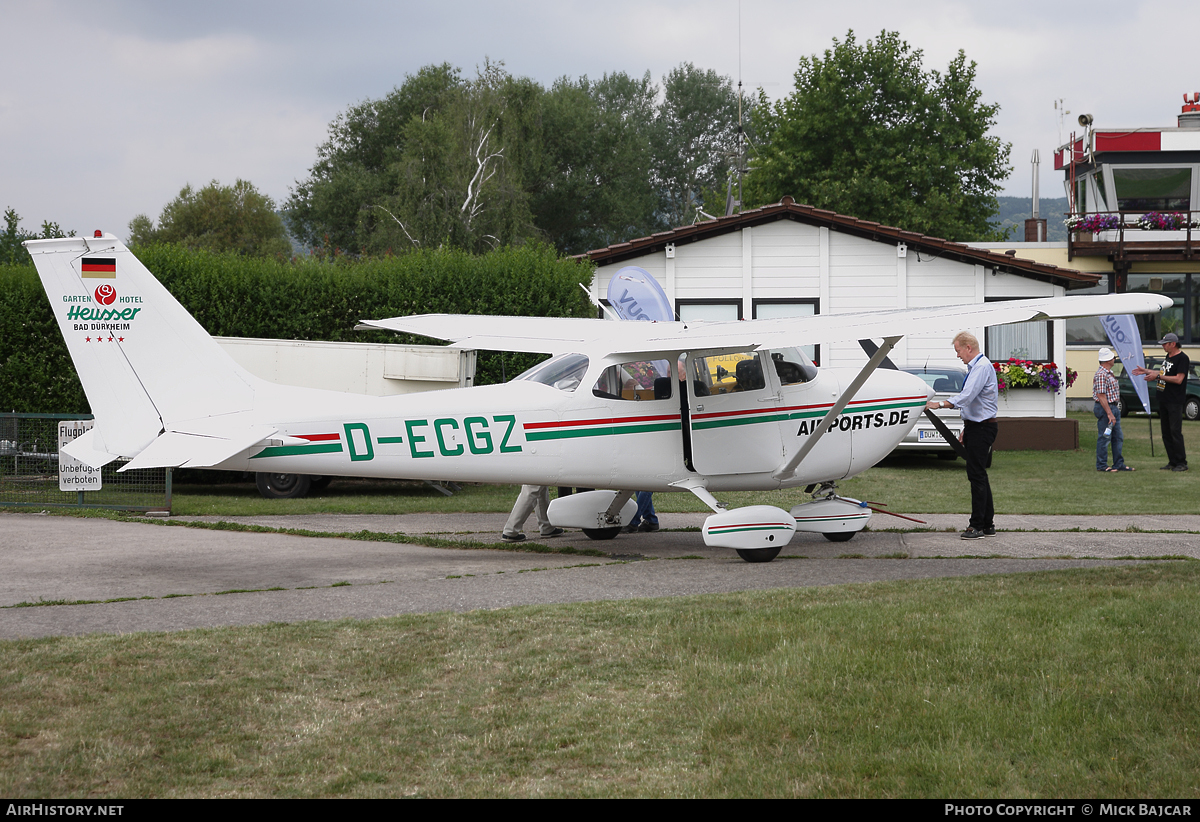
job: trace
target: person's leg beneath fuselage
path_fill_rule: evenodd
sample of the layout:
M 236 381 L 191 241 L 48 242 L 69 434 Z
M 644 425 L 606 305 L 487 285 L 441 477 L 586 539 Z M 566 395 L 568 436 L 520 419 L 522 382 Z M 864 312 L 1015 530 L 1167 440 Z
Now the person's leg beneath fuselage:
M 539 524 L 539 529 L 541 536 L 553 536 L 562 533 L 562 529 L 557 528 L 551 523 L 548 515 L 549 497 L 549 488 L 545 486 L 535 486 L 534 499 L 536 516 Z
M 513 537 L 521 533 L 526 521 L 538 503 L 537 491 L 542 486 L 523 485 L 503 532 L 505 536 Z

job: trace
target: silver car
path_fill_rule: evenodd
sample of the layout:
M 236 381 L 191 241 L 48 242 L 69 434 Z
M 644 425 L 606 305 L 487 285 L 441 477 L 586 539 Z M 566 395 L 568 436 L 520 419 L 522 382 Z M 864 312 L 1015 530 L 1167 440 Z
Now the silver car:
M 965 367 L 949 365 L 928 365 L 916 367 L 900 367 L 901 371 L 920 377 L 935 393 L 933 400 L 945 400 L 961 392 L 967 373 Z M 922 412 L 917 423 L 897 447 L 898 451 L 916 452 L 925 451 L 936 453 L 939 458 L 950 460 L 957 458 L 955 452 Z M 958 409 L 943 409 L 935 412 L 956 437 L 962 433 L 963 423 Z

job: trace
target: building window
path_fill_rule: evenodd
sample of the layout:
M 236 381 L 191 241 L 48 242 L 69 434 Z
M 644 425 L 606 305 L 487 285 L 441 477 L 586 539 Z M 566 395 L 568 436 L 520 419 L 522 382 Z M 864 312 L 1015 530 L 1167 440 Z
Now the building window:
M 1048 362 L 1052 360 L 1050 353 L 1052 351 L 1050 323 L 1046 321 L 1015 323 L 997 326 L 991 326 L 986 329 L 986 355 L 992 362 L 1005 361 L 1012 358 L 1037 362 Z
M 1071 295 L 1114 292 L 1123 293 L 1155 293 L 1170 297 L 1174 305 L 1157 314 L 1135 316 L 1143 344 L 1154 345 L 1166 332 L 1176 333 L 1184 343 L 1200 342 L 1200 292 L 1200 276 L 1181 273 L 1150 274 L 1138 273 L 1114 278 L 1109 275 L 1103 275 L 1101 282 L 1093 287 L 1071 292 Z M 1099 318 L 1075 318 L 1066 320 L 1067 344 L 1072 345 L 1108 345 L 1109 341 Z
M 1176 333 L 1182 342 L 1191 342 L 1200 335 L 1195 322 L 1184 322 L 1188 318 L 1187 305 L 1189 300 L 1194 304 L 1197 297 L 1190 293 L 1200 282 L 1194 275 L 1178 273 L 1163 274 L 1129 274 L 1126 278 L 1125 293 L 1156 293 L 1172 298 L 1173 306 L 1165 309 L 1157 315 L 1138 315 L 1137 319 L 1144 341 L 1153 344 L 1165 333 Z
M 1106 333 L 1099 317 L 1073 318 L 1066 320 L 1066 338 L 1067 344 L 1092 345 L 1099 345 L 1106 344 L 1107 340 Z M 1110 292 L 1111 277 L 1105 273 L 1096 285 L 1087 288 L 1069 291 L 1070 296 L 1078 295 L 1105 294 Z
M 678 299 L 676 303 L 676 311 L 680 321 L 719 321 L 738 320 L 742 319 L 742 300 L 696 299 Z
M 1037 362 L 1052 362 L 1052 325 L 1050 321 L 1036 321 L 992 326 L 985 328 L 985 355 L 994 362 L 1005 361 L 1012 358 Z
M 1114 166 L 1111 170 L 1119 211 L 1139 212 L 1162 211 L 1186 211 L 1190 209 L 1192 182 L 1192 171 L 1190 167 L 1159 168 Z
M 815 299 L 795 298 L 784 298 L 782 299 L 757 299 L 753 301 L 753 319 L 802 318 L 811 317 L 819 313 L 819 300 Z M 820 345 L 804 345 L 799 347 L 812 362 L 819 364 L 820 360 Z

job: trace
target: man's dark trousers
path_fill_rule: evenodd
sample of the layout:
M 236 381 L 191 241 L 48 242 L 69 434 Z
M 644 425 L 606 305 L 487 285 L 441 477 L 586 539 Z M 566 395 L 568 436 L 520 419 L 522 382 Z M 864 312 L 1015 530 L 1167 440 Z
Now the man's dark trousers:
M 997 436 L 998 426 L 995 421 L 979 422 L 964 421 L 963 445 L 966 451 L 967 474 L 971 487 L 972 509 L 969 528 L 980 530 L 994 527 L 994 506 L 987 471 L 991 450 Z
M 1173 466 L 1179 465 L 1186 466 L 1187 462 L 1186 452 L 1182 429 L 1184 407 L 1183 403 L 1164 403 L 1160 400 L 1159 404 L 1160 426 L 1162 437 L 1168 458 L 1168 463 Z

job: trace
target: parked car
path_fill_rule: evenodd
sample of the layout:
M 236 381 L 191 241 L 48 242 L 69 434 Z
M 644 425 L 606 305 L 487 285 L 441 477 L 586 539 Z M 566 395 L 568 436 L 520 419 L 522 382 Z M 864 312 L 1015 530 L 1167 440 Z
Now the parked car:
M 1117 375 L 1122 413 L 1143 412 L 1141 402 L 1135 392 L 1130 376 L 1124 372 L 1123 365 L 1119 362 L 1114 365 L 1114 371 Z M 1188 377 L 1186 387 L 1187 395 L 1184 410 L 1184 417 L 1189 420 L 1200 420 L 1200 377 L 1197 373 L 1197 364 L 1193 362 Z M 1158 409 L 1158 393 L 1152 382 L 1149 387 L 1149 401 L 1151 412 L 1156 414 Z M 1158 369 L 1164 359 L 1160 357 L 1148 357 L 1146 367 L 1150 369 Z
M 915 367 L 900 367 L 902 371 L 918 376 L 935 391 L 934 400 L 948 399 L 961 391 L 966 377 L 966 368 L 959 366 L 931 365 Z M 925 451 L 935 453 L 940 458 L 950 460 L 957 458 L 955 452 L 924 414 L 922 413 L 916 425 L 897 447 L 896 451 L 915 452 Z M 958 409 L 944 409 L 935 412 L 956 437 L 961 434 L 963 423 Z

